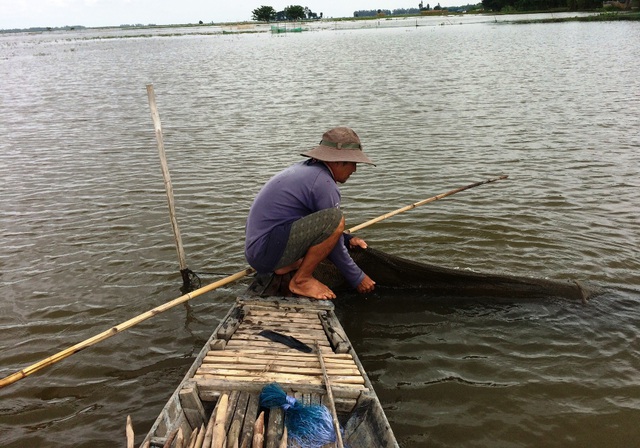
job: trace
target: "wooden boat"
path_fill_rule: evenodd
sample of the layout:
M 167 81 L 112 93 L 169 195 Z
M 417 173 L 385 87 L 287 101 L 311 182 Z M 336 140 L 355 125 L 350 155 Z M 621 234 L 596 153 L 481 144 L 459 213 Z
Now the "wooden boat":
M 287 446 L 283 412 L 282 408 L 260 409 L 259 395 L 265 385 L 275 382 L 288 394 L 305 404 L 323 404 L 333 408 L 343 430 L 344 445 L 351 448 L 368 447 L 399 447 L 370 381 L 348 338 L 336 316 L 332 302 L 297 298 L 272 298 L 240 297 L 218 326 L 156 420 L 141 446 L 159 447 L 176 446 L 180 437 L 182 446 L 187 447 L 191 439 L 195 446 L 232 447 L 262 447 L 275 448 Z M 266 329 L 295 339 L 316 349 L 309 354 L 259 335 Z M 264 419 L 264 444 L 253 444 L 254 438 L 259 442 L 261 414 Z M 326 386 L 325 378 L 329 378 L 329 392 Z M 205 445 L 196 445 L 197 440 Z M 334 447 L 335 443 L 324 446 Z

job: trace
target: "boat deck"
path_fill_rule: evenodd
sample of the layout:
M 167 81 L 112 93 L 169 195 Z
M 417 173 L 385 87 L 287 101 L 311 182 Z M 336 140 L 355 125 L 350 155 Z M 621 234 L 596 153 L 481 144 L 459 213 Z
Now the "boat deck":
M 259 395 L 265 385 L 276 382 L 290 395 L 306 404 L 329 404 L 317 347 L 319 346 L 331 386 L 335 406 L 343 426 L 347 424 L 356 408 L 379 409 L 376 422 L 383 422 L 382 436 L 389 442 L 381 445 L 370 437 L 373 432 L 380 433 L 380 428 L 364 430 L 367 426 L 358 421 L 359 430 L 350 431 L 349 447 L 398 446 L 370 382 L 333 310 L 332 302 L 301 299 L 276 299 L 244 298 L 238 300 L 214 332 L 180 386 L 159 417 L 144 442 L 152 446 L 162 446 L 180 430 L 185 439 L 198 437 L 193 433 L 211 432 L 214 420 L 223 422 L 227 441 L 225 447 L 252 447 L 257 420 L 260 414 Z M 280 446 L 284 431 L 284 410 L 271 408 L 264 415 L 264 447 L 275 448 Z M 308 353 L 260 335 L 265 330 L 295 338 L 314 350 Z M 226 409 L 220 411 L 221 403 L 225 403 Z

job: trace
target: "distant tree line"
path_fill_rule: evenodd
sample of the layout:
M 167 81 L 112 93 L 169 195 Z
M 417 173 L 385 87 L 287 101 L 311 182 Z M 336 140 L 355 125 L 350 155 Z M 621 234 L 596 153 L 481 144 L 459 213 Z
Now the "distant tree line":
M 267 22 L 278 21 L 294 21 L 307 19 L 312 20 L 321 19 L 323 15 L 322 13 L 318 14 L 310 10 L 309 8 L 298 5 L 291 5 L 278 12 L 271 6 L 261 6 L 252 11 L 252 20 Z
M 390 10 L 386 9 L 368 10 L 358 10 L 353 13 L 354 17 L 366 17 L 389 16 L 397 16 L 420 15 L 421 11 L 430 11 L 432 10 L 437 11 L 439 10 L 457 12 L 478 10 L 483 8 L 482 4 L 469 4 L 461 6 L 447 7 L 441 7 L 438 2 L 433 8 L 427 2 L 426 6 L 423 1 L 420 1 L 418 8 L 401 8 Z
M 362 10 L 355 11 L 353 14 L 354 17 L 371 17 L 382 16 L 405 15 L 419 15 L 421 11 L 417 8 L 400 8 L 398 9 L 390 10 L 386 9 Z
M 557 9 L 568 9 L 573 11 L 580 10 L 586 10 L 602 8 L 602 0 L 482 0 L 482 5 L 485 10 L 500 12 L 521 11 L 541 11 Z

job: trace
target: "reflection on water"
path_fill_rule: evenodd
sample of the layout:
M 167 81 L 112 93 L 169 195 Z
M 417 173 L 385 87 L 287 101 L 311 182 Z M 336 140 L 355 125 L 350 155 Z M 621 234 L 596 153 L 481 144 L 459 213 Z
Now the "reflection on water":
M 4 235 L 0 256 L 0 329 L 0 374 L 4 376 L 180 295 L 180 280 L 145 87 L 154 83 L 176 199 L 178 218 L 190 268 L 212 281 L 243 269 L 243 222 L 254 194 L 268 178 L 318 141 L 323 131 L 336 125 L 354 126 L 378 166 L 361 168 L 341 190 L 349 226 L 422 199 L 502 173 L 510 179 L 470 190 L 371 226 L 360 233 L 373 247 L 408 258 L 451 267 L 560 279 L 588 280 L 605 285 L 611 292 L 586 306 L 559 301 L 516 303 L 423 297 L 420 292 L 381 290 L 366 298 L 349 296 L 339 299 L 340 316 L 375 385 L 402 446 L 633 446 L 639 438 L 637 307 L 640 286 L 638 173 L 640 138 L 636 132 L 640 106 L 638 72 L 640 29 L 633 23 L 578 23 L 531 25 L 468 23 L 461 25 L 323 31 L 276 36 L 260 34 L 85 40 L 82 33 L 0 36 L 0 197 Z M 0 431 L 5 446 L 111 446 L 124 440 L 124 421 L 129 413 L 139 436 L 146 431 L 220 318 L 248 282 L 244 280 L 192 301 L 190 311 L 180 306 L 0 391 Z

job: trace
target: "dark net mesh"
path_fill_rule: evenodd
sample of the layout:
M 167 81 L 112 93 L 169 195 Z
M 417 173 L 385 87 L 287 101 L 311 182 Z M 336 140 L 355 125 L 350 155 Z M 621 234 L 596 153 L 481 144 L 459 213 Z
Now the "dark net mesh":
M 601 293 L 602 289 L 597 286 L 569 280 L 565 281 L 477 272 L 448 268 L 424 263 L 420 263 L 382 252 L 370 247 L 366 250 L 356 249 L 351 252 L 352 257 L 359 267 L 375 281 L 379 288 L 418 289 L 427 294 L 440 297 L 445 296 L 520 299 L 553 298 L 563 298 L 585 302 L 595 295 Z M 288 285 L 290 274 L 283 276 L 274 276 L 256 277 L 249 288 L 250 293 L 265 296 L 288 296 Z M 347 288 L 344 278 L 333 264 L 325 260 L 314 272 L 315 277 L 337 292 Z

